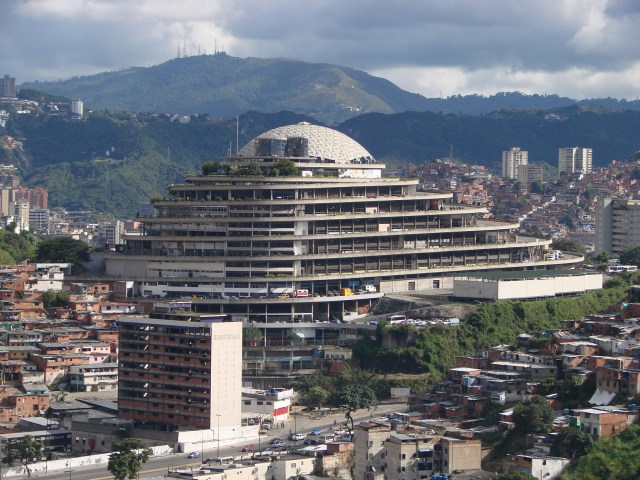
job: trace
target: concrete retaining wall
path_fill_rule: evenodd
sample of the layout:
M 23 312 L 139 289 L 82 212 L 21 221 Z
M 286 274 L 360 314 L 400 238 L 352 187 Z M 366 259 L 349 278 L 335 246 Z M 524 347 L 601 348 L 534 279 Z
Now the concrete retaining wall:
M 71 469 L 72 471 L 80 468 L 104 464 L 106 468 L 110 454 L 99 454 L 94 455 L 42 462 L 33 463 L 28 466 L 32 475 L 41 474 L 51 471 L 62 471 Z M 21 466 L 19 467 L 3 468 L 2 473 L 2 477 L 18 477 L 27 478 L 27 471 L 25 467 Z M 173 450 L 170 446 L 165 445 L 163 446 L 151 447 L 154 456 L 170 454 Z

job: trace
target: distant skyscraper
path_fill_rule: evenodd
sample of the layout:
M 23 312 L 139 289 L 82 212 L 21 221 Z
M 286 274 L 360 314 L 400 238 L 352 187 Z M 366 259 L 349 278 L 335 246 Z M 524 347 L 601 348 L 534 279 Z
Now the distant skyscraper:
M 521 165 L 528 165 L 528 151 L 524 151 L 517 147 L 513 147 L 509 150 L 502 152 L 502 177 L 512 179 L 518 179 L 518 170 Z
M 16 98 L 15 78 L 9 76 L 9 75 L 5 75 L 0 81 L 0 97 Z
M 73 99 L 71 102 L 71 113 L 76 116 L 81 117 L 83 116 L 83 104 L 82 100 L 78 99 Z
M 572 147 L 559 148 L 558 160 L 559 172 L 576 173 L 590 173 L 592 169 L 592 148 Z

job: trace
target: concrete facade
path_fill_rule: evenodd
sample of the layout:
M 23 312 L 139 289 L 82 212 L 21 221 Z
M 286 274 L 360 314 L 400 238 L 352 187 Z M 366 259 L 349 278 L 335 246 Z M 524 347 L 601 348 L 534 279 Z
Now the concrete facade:
M 162 318 L 138 317 L 122 317 L 119 322 L 119 416 L 124 419 L 140 421 L 163 428 L 183 428 L 223 430 L 241 425 L 242 324 L 238 322 L 222 322 L 219 317 L 183 317 L 169 314 Z
M 614 254 L 618 254 L 628 248 L 640 245 L 640 200 L 610 198 L 612 197 L 599 197 L 596 206 L 595 245 L 595 253 L 607 252 Z
M 525 272 L 526 276 L 517 277 L 507 272 L 502 275 L 485 276 L 481 274 L 455 278 L 453 288 L 455 297 L 494 300 L 542 298 L 583 293 L 587 291 L 602 289 L 603 274 L 599 273 L 573 272 L 568 273 L 540 272 Z

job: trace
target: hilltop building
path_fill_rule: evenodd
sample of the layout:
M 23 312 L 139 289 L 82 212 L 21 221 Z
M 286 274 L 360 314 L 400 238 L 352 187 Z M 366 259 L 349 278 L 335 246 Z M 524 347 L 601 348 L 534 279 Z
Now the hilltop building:
M 255 138 L 234 155 L 221 160 L 225 174 L 188 175 L 184 183 L 168 187 L 171 198 L 153 202 L 158 216 L 141 218 L 140 233 L 122 236 L 125 242 L 122 251 L 106 253 L 106 272 L 112 277 L 134 280 L 133 295 L 174 298 L 192 295 L 195 311 L 228 315 L 233 319 L 248 322 L 329 320 L 365 316 L 374 301 L 385 293 L 452 288 L 454 275 L 471 271 L 547 269 L 578 264 L 583 258 L 569 255 L 551 260 L 544 257 L 551 240 L 515 235 L 519 224 L 484 220 L 486 207 L 454 204 L 450 192 L 420 190 L 419 180 L 382 177 L 383 167 L 361 145 L 345 135 L 329 128 L 302 123 L 273 129 Z M 292 176 L 283 176 L 292 163 L 297 169 Z
M 565 172 L 568 173 L 590 173 L 592 170 L 592 148 L 574 147 L 559 148 L 558 160 L 559 168 L 559 173 Z
M 4 77 L 0 79 L 0 97 L 9 98 L 16 98 L 17 94 L 15 82 L 15 78 L 11 77 L 8 75 L 4 75 Z
M 82 117 L 83 115 L 83 101 L 79 99 L 74 99 L 71 101 L 71 105 L 70 107 L 72 115 L 73 115 L 77 117 Z
M 522 150 L 518 147 L 513 147 L 509 150 L 502 151 L 502 177 L 512 179 L 519 179 L 519 170 L 521 166 L 528 164 L 528 151 Z
M 607 252 L 614 254 L 619 254 L 626 249 L 640 245 L 640 200 L 624 198 L 599 197 L 596 206 L 595 253 Z

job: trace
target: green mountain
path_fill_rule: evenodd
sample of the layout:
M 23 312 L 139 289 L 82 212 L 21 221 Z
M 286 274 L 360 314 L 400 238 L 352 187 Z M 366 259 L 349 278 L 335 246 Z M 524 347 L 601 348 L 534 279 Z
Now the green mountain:
M 181 123 L 166 115 L 93 112 L 81 121 L 53 115 L 15 115 L 0 132 L 0 162 L 17 164 L 24 184 L 49 188 L 50 205 L 75 210 L 92 210 L 119 217 L 134 216 L 140 203 L 152 197 L 165 195 L 168 184 L 182 181 L 184 174 L 199 172 L 203 163 L 217 159 L 236 148 L 236 119 L 218 120 L 205 115 L 192 116 L 189 123 Z M 530 161 L 545 161 L 554 166 L 557 162 L 557 148 L 564 146 L 588 146 L 594 148 L 594 165 L 605 165 L 614 159 L 625 160 L 640 149 L 637 133 L 640 129 L 640 111 L 613 112 L 608 110 L 574 106 L 558 111 L 562 120 L 550 120 L 545 112 L 503 111 L 483 116 L 443 115 L 426 112 L 408 112 L 397 114 L 367 114 L 346 121 L 335 128 L 357 140 L 380 161 L 392 166 L 422 162 L 448 156 L 453 145 L 454 157 L 464 162 L 498 166 L 502 150 L 515 146 L 528 150 Z M 317 122 L 308 116 L 286 112 L 271 114 L 249 112 L 239 117 L 238 143 L 240 147 L 265 130 L 302 121 Z M 1 140 L 5 134 L 24 140 L 22 149 L 9 149 Z
M 191 114 L 204 113 L 223 118 L 229 118 L 248 111 L 275 112 L 286 110 L 308 115 L 330 125 L 367 113 L 398 113 L 408 111 L 431 111 L 435 113 L 481 115 L 504 109 L 533 110 L 562 108 L 577 105 L 589 106 L 598 105 L 611 110 L 640 110 L 640 100 L 627 101 L 608 98 L 576 100 L 555 95 L 525 95 L 519 92 L 502 92 L 491 96 L 477 95 L 455 95 L 445 98 L 428 98 L 405 91 L 388 81 L 351 68 L 327 64 L 316 64 L 287 59 L 238 58 L 220 53 L 173 59 L 156 66 L 132 68 L 54 82 L 25 83 L 20 88 L 34 99 L 33 89 L 64 97 L 82 99 L 88 109 L 105 109 L 113 111 Z
M 516 146 L 529 151 L 529 162 L 545 162 L 551 165 L 557 165 L 558 148 L 571 146 L 592 147 L 594 167 L 607 165 L 613 160 L 624 160 L 640 149 L 640 141 L 637 136 L 640 126 L 640 111 L 613 111 L 602 108 L 575 105 L 553 110 L 555 116 L 549 117 L 549 111 L 528 111 L 504 110 L 481 116 L 455 115 L 441 115 L 428 112 L 408 112 L 392 115 L 372 114 L 362 115 L 343 122 L 337 128 L 363 145 L 381 162 L 396 165 L 408 162 L 419 163 L 436 158 L 448 157 L 452 149 L 454 157 L 468 163 L 475 163 L 494 167 L 498 172 L 503 150 Z
M 25 84 L 22 88 L 33 88 L 57 95 L 82 99 L 88 108 L 135 112 L 180 113 L 184 114 L 207 113 L 220 117 L 230 117 L 252 110 L 267 112 L 287 110 L 309 115 L 324 122 L 332 123 L 366 112 L 392 113 L 414 109 L 424 110 L 425 97 L 405 91 L 386 80 L 349 68 L 326 64 L 315 64 L 286 59 L 237 58 L 221 53 L 214 55 L 203 55 L 174 59 L 153 67 L 128 69 L 84 77 L 76 77 L 66 81 Z

